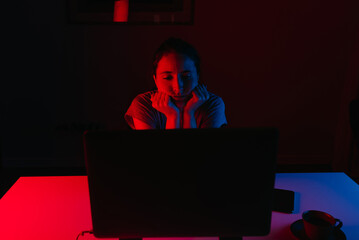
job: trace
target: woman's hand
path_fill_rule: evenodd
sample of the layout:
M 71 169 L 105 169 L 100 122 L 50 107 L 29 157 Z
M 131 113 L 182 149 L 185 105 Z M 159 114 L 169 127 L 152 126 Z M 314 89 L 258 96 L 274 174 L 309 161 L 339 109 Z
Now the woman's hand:
M 205 86 L 203 85 L 198 85 L 192 92 L 192 97 L 187 103 L 184 109 L 183 118 L 183 127 L 186 128 L 197 128 L 197 125 L 196 120 L 194 114 L 197 109 L 205 102 L 209 99 L 209 94 Z
M 163 92 L 158 91 L 151 95 L 152 106 L 157 110 L 166 115 L 166 117 L 179 114 L 179 110 L 176 105 L 172 102 L 170 96 Z
M 199 85 L 192 91 L 192 97 L 187 103 L 184 109 L 185 114 L 194 115 L 195 111 L 205 102 L 209 99 L 209 94 L 206 88 L 203 84 Z
M 171 100 L 170 96 L 163 92 L 158 91 L 151 95 L 152 106 L 157 110 L 165 115 L 167 119 L 166 125 L 166 129 L 180 128 L 180 112 L 176 105 Z

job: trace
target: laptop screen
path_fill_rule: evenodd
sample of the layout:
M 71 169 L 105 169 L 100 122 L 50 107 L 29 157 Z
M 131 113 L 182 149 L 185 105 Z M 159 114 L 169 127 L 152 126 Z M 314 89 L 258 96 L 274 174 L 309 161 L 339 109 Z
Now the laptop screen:
M 270 227 L 274 179 L 278 134 L 276 129 L 268 128 L 248 128 L 244 129 L 205 129 L 122 131 L 102 131 L 88 132 L 84 135 L 85 151 L 92 214 L 93 230 L 96 237 L 142 238 L 147 237 L 186 237 L 217 236 L 228 237 L 265 235 L 269 233 Z

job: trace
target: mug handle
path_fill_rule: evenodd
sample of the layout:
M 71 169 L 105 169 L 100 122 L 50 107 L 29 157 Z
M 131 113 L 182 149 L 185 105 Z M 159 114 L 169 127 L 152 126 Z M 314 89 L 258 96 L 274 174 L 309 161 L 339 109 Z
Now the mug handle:
M 343 225 L 342 221 L 339 219 L 335 219 L 336 223 L 334 224 L 337 225 L 333 227 L 336 229 L 340 229 Z

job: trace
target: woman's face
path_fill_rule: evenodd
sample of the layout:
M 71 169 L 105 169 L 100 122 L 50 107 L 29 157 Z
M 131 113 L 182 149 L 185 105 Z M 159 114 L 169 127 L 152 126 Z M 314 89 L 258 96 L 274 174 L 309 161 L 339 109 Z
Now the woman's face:
M 158 63 L 156 71 L 156 75 L 153 76 L 158 90 L 167 94 L 176 100 L 180 100 L 184 99 L 191 94 L 192 90 L 198 85 L 198 76 L 196 68 L 194 62 L 188 57 L 184 55 L 176 53 L 168 53 L 163 56 Z

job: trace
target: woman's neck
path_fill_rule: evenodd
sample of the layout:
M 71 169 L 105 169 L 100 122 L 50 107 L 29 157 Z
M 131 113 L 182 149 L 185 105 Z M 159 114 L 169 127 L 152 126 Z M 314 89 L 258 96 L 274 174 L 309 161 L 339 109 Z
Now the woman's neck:
M 192 96 L 188 96 L 188 97 L 181 99 L 176 99 L 172 98 L 174 103 L 178 108 L 181 112 L 182 112 L 186 104 L 191 97 Z

